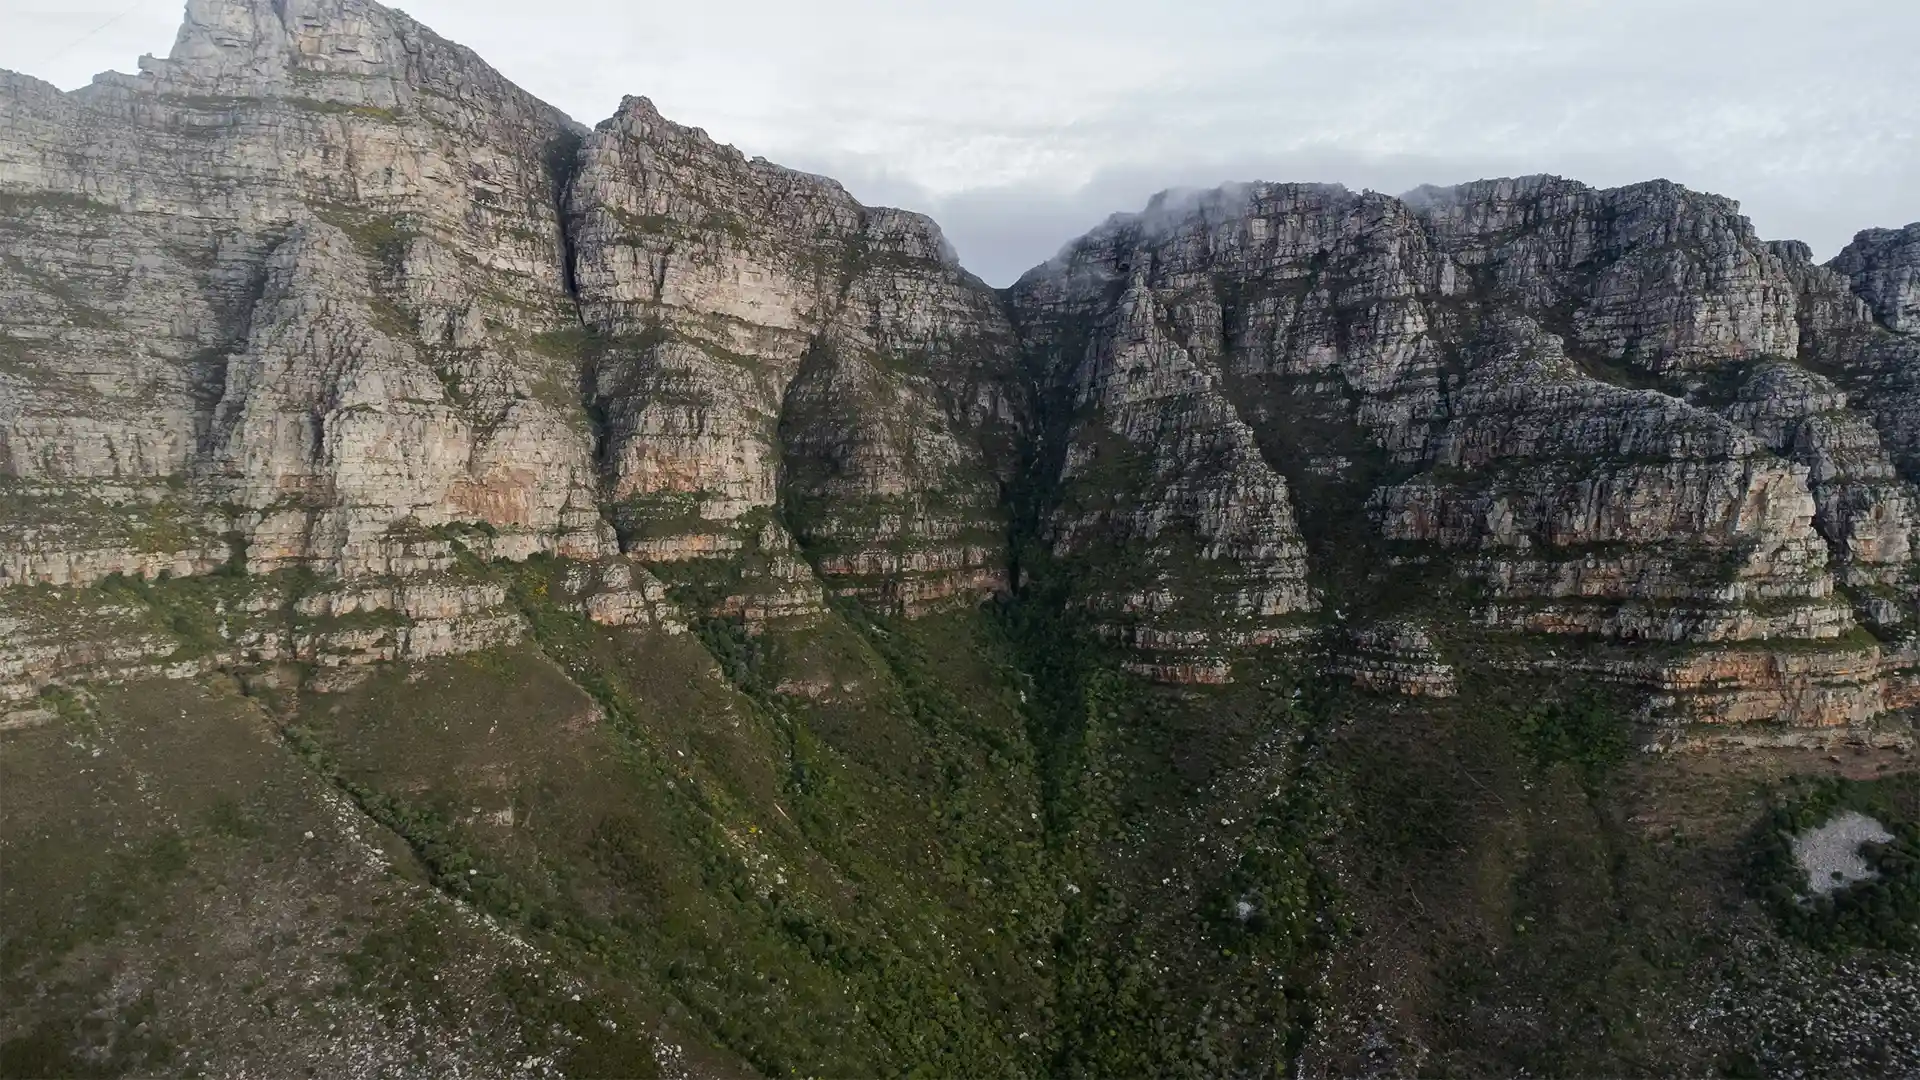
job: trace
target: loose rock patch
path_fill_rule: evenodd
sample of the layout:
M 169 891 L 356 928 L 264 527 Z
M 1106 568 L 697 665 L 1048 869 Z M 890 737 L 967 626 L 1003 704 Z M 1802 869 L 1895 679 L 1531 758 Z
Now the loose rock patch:
M 1859 882 L 1874 879 L 1879 875 L 1860 851 L 1865 843 L 1889 843 L 1895 838 L 1879 821 L 1855 811 L 1846 811 L 1836 815 L 1824 824 L 1793 837 L 1792 849 L 1795 860 L 1807 876 L 1808 888 L 1814 895 L 1825 895 Z

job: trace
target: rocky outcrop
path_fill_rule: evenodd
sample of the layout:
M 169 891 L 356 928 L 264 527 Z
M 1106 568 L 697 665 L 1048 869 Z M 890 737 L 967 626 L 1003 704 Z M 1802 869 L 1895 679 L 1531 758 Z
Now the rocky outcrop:
M 404 572 L 445 564 L 451 552 L 421 534 L 456 523 L 487 530 L 491 549 L 514 558 L 539 550 L 595 555 L 611 543 L 596 511 L 590 442 L 570 373 L 543 356 L 538 340 L 569 324 L 553 160 L 577 138 L 567 118 L 515 88 L 474 57 L 395 12 L 368 3 L 195 0 L 169 59 L 144 59 L 140 76 L 107 75 L 72 95 L 16 78 L 10 85 L 0 159 L 0 197 L 8 201 L 2 289 L 9 297 L 6 415 L 0 415 L 0 468 L 26 496 L 46 503 L 104 503 L 133 512 L 95 515 L 79 550 L 169 556 L 203 569 L 206 536 L 229 537 L 252 569 L 307 566 L 347 575 Z M 148 565 L 103 554 L 66 567 L 46 567 L 33 537 L 6 538 L 16 580 L 82 580 Z M 156 529 L 139 516 L 158 504 L 185 506 L 172 530 Z M 166 504 L 151 494 L 162 483 L 183 494 Z
M 1735 685 L 1719 715 L 1817 725 L 1860 722 L 1881 711 L 1886 665 L 1878 648 L 1858 641 L 1860 620 L 1896 636 L 1913 603 L 1915 494 L 1908 470 L 1905 339 L 1875 325 L 1840 273 L 1814 266 L 1802 245 L 1760 243 L 1733 202 L 1660 182 L 1604 191 L 1556 178 L 1534 177 L 1415 191 L 1400 199 L 1324 186 L 1254 184 L 1159 198 L 1142 213 L 1114 218 L 1013 289 L 1016 320 L 1043 379 L 1062 478 L 1052 520 L 1060 556 L 1111 506 L 1086 502 L 1070 482 L 1101 455 L 1085 432 L 1118 433 L 1150 462 L 1156 446 L 1232 443 L 1206 466 L 1215 491 L 1248 491 L 1240 476 L 1270 474 L 1287 497 L 1235 498 L 1234 507 L 1275 507 L 1255 561 L 1350 605 L 1377 616 L 1439 608 L 1435 634 L 1501 632 L 1684 646 Z M 1156 610 L 1246 610 L 1239 583 L 1194 572 L 1159 593 Z M 1161 496 L 1162 472 L 1136 466 L 1143 537 L 1189 513 L 1177 481 Z M 1208 407 L 1156 410 L 1100 425 L 1088 420 L 1166 397 L 1167 386 Z M 1144 636 L 1231 652 L 1240 642 L 1174 624 Z M 1436 569 L 1468 584 L 1451 605 L 1434 602 Z M 1688 681 L 1655 664 L 1634 677 L 1652 689 Z M 1221 549 L 1199 544 L 1189 565 L 1205 569 Z M 1288 536 L 1312 553 L 1297 561 L 1280 555 Z M 1102 606 L 1104 583 L 1081 588 L 1086 604 Z
M 1847 396 L 1827 379 L 1786 363 L 1768 363 L 1743 379 L 1726 414 L 1750 430 L 1771 451 L 1805 466 L 1817 509 L 1814 523 L 1828 543 L 1839 579 L 1859 597 L 1860 615 L 1871 624 L 1891 628 L 1910 621 L 1910 591 L 1920 538 L 1920 520 L 1913 487 L 1899 476 L 1870 419 L 1849 409 Z
M 1734 201 L 1658 181 L 1602 191 L 1553 176 L 1476 182 L 1451 189 L 1421 188 L 1405 198 L 1454 270 L 1452 280 L 1540 316 L 1565 337 L 1568 352 L 1654 374 L 1716 368 L 1738 360 L 1795 353 L 1798 337 L 1796 291 L 1777 252 L 1757 239 Z
M 1038 393 L 1047 410 L 1042 483 L 1054 493 L 1042 536 L 1077 584 L 1071 602 L 1087 607 L 1101 633 L 1143 653 L 1137 670 L 1182 681 L 1224 681 L 1233 651 L 1299 640 L 1317 601 L 1307 579 L 1306 554 L 1286 478 L 1263 456 L 1253 429 L 1234 408 L 1216 340 L 1217 313 L 1183 307 L 1185 281 L 1169 268 L 1164 282 L 1153 272 L 1155 233 L 1140 223 L 1119 220 L 1016 284 L 1011 296 L 1030 364 L 1044 382 Z
M 1802 472 L 1771 455 L 1725 419 L 1654 391 L 1625 389 L 1583 377 L 1552 336 L 1525 322 L 1493 328 L 1467 355 L 1467 369 L 1450 399 L 1452 419 L 1435 433 L 1427 456 L 1432 466 L 1410 481 L 1376 490 L 1372 507 L 1387 540 L 1431 544 L 1464 552 L 1460 567 L 1483 581 L 1493 602 L 1483 608 L 1482 621 L 1511 629 L 1659 641 L 1709 641 L 1775 637 L 1835 638 L 1852 624 L 1846 608 L 1833 602 L 1824 548 L 1812 527 L 1815 508 Z
M 1415 623 L 1401 622 L 1355 627 L 1337 635 L 1327 660 L 1328 672 L 1348 679 L 1363 689 L 1420 697 L 1453 697 L 1458 691 L 1455 668 L 1444 659 L 1427 630 Z
M 1865 300 L 1881 323 L 1895 331 L 1910 334 L 1920 333 L 1920 221 L 1899 230 L 1883 229 L 1863 230 L 1830 264 L 1832 269 L 1848 278 L 1855 293 Z
M 1013 343 L 992 291 L 960 269 L 932 222 L 916 214 L 862 207 L 836 183 L 755 160 L 662 118 L 645 99 L 633 98 L 584 142 L 568 205 L 575 238 L 575 273 L 584 321 L 596 336 L 591 371 L 594 406 L 606 418 L 601 467 L 627 551 L 661 562 L 767 553 L 772 580 L 800 578 L 785 550 L 792 532 L 831 588 L 912 613 L 951 599 L 975 600 L 1005 586 L 1005 519 L 991 453 L 1004 462 L 1011 442 Z M 775 609 L 804 610 L 790 590 Z
M 518 559 L 544 551 L 590 561 L 620 550 L 652 564 L 731 553 L 757 584 L 718 605 L 753 622 L 821 610 L 817 565 L 837 586 L 912 613 L 1005 587 L 1004 513 L 982 439 L 1009 461 L 1011 337 L 994 295 L 960 270 L 924 217 L 862 208 L 833 183 L 745 160 L 635 103 L 594 136 L 400 13 L 356 0 L 194 0 L 171 55 L 71 94 L 9 73 L 0 125 L 0 295 L 7 300 L 0 361 L 0 584 L 86 585 L 107 578 L 300 569 L 373 583 L 390 620 L 419 626 L 418 639 L 362 627 L 335 654 L 391 659 L 445 638 L 484 648 L 517 622 L 497 596 L 462 595 L 458 620 L 415 609 L 380 582 L 432 579 L 467 554 Z M 644 304 L 620 309 L 625 267 L 659 247 Z M 680 531 L 689 513 L 740 528 Z M 770 219 L 790 194 L 819 208 Z M 685 238 L 718 229 L 711 251 Z M 722 161 L 742 170 L 728 188 Z

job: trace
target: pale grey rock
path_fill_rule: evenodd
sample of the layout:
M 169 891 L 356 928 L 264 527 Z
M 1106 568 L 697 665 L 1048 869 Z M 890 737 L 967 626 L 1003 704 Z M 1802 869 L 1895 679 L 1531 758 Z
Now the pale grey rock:
M 0 291 L 17 296 L 0 330 L 22 362 L 0 371 L 9 393 L 0 396 L 0 471 L 92 499 L 104 483 L 135 491 L 162 478 L 187 481 L 202 507 L 239 518 L 200 522 L 211 533 L 240 535 L 258 569 L 309 564 L 348 574 L 406 570 L 413 555 L 382 553 L 382 534 L 463 521 L 496 531 L 496 553 L 517 557 L 544 549 L 595 555 L 612 542 L 596 511 L 590 439 L 570 371 L 541 354 L 536 338 L 569 325 L 553 156 L 577 138 L 570 121 L 402 15 L 364 2 L 194 0 L 170 58 L 144 60 L 140 76 L 107 75 L 72 95 L 15 80 L 0 141 L 0 197 L 15 207 L 0 235 L 10 247 Z M 71 579 L 129 565 L 125 557 L 67 571 Z
M 1865 300 L 1882 323 L 1894 331 L 1910 334 L 1920 333 L 1920 221 L 1899 230 L 1883 229 L 1864 230 L 1829 264 L 1830 268 L 1848 278 L 1855 292 Z
M 1329 672 L 1349 679 L 1363 689 L 1419 697 L 1452 698 L 1458 691 L 1456 674 L 1424 627 L 1408 621 L 1354 627 L 1338 635 L 1326 660 Z
M 1751 696 L 1724 698 L 1725 716 L 1853 725 L 1884 709 L 1887 672 L 1879 652 L 1854 644 L 1856 614 L 1891 629 L 1910 605 L 1915 568 L 1910 453 L 1920 427 L 1901 339 L 1876 326 L 1842 274 L 1813 265 L 1804 244 L 1760 242 L 1733 202 L 1660 182 L 1602 191 L 1557 178 L 1532 177 L 1416 191 L 1400 199 L 1324 186 L 1256 184 L 1157 198 L 1143 214 L 1118 216 L 1021 281 L 1010 296 L 1053 423 L 1081 432 L 1095 411 L 1082 372 L 1124 347 L 1126 393 L 1212 392 L 1223 407 L 1191 416 L 1163 410 L 1130 430 L 1139 441 L 1164 446 L 1229 416 L 1245 425 L 1260 461 L 1288 484 L 1295 533 L 1316 532 L 1318 560 L 1353 563 L 1356 543 L 1375 547 L 1374 562 L 1450 566 L 1481 597 L 1466 624 L 1482 629 L 1706 648 L 1693 663 L 1714 669 L 1716 648 L 1786 639 L 1836 651 L 1832 665 L 1783 656 L 1767 670 L 1727 653 L 1723 665 L 1753 682 Z M 1121 598 L 1158 619 L 1157 640 L 1188 640 L 1176 612 L 1237 607 L 1237 587 L 1190 572 L 1183 580 L 1125 581 Z M 1057 554 L 1071 557 L 1076 527 L 1126 513 L 1168 515 L 1150 482 L 1143 499 L 1080 502 L 1069 483 L 1055 511 Z M 1053 450 L 1071 480 L 1101 456 L 1077 434 Z M 1356 487 L 1374 523 L 1370 542 L 1332 519 L 1358 513 Z M 1651 686 L 1688 684 L 1654 665 L 1631 676 Z
M 1488 288 L 1541 317 L 1563 323 L 1568 349 L 1653 373 L 1717 367 L 1733 361 L 1771 355 L 1792 355 L 1797 347 L 1796 291 L 1776 251 L 1759 241 L 1734 200 L 1693 192 L 1664 180 L 1599 191 L 1561 178 L 1538 176 L 1473 183 L 1450 189 L 1421 188 L 1407 197 L 1455 268 L 1452 279 L 1468 288 Z
M 1911 584 L 1920 536 L 1920 518 L 1913 486 L 1900 477 L 1869 418 L 1849 409 L 1846 395 L 1827 379 L 1791 365 L 1770 362 L 1743 381 L 1727 414 L 1750 430 L 1772 451 L 1808 466 L 1810 487 L 1817 503 L 1816 526 L 1828 542 L 1843 581 L 1862 590 L 1862 613 L 1873 623 L 1892 626 L 1906 620 L 1897 599 L 1913 600 Z
M 646 99 L 631 98 L 584 142 L 569 199 L 582 316 L 594 332 L 591 391 L 606 423 L 602 469 L 627 552 L 667 563 L 718 556 L 770 560 L 764 580 L 804 582 L 808 576 L 788 558 L 791 527 L 833 589 L 914 613 L 951 600 L 971 601 L 1006 587 L 1005 520 L 991 456 L 1008 459 L 1016 407 L 1006 384 L 1015 365 L 1013 336 L 992 292 L 957 266 L 934 224 L 920 215 L 861 206 L 836 183 L 755 160 L 662 118 Z M 805 613 L 804 591 L 775 586 L 771 612 Z
M 1377 490 L 1372 505 L 1385 538 L 1484 551 L 1462 565 L 1482 577 L 1500 602 L 1486 611 L 1486 622 L 1514 629 L 1674 641 L 1717 641 L 1759 637 L 1836 637 L 1852 625 L 1844 606 L 1836 604 L 1804 471 L 1768 454 L 1752 438 L 1721 417 L 1658 392 L 1618 388 L 1583 376 L 1552 336 L 1521 320 L 1496 328 L 1475 351 L 1452 402 L 1453 420 L 1434 434 L 1427 456 L 1435 467 L 1407 483 Z
M 1862 855 L 1864 845 L 1889 843 L 1895 838 L 1880 822 L 1856 811 L 1845 811 L 1816 827 L 1793 836 L 1791 844 L 1794 859 L 1807 877 L 1807 889 L 1810 894 L 1824 896 L 1857 883 L 1877 879 L 1880 873 Z

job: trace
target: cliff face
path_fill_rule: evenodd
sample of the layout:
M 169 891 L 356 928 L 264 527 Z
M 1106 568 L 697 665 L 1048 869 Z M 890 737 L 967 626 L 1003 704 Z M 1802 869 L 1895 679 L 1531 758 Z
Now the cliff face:
M 1904 234 L 1866 233 L 1830 270 L 1813 266 L 1801 246 L 1762 244 L 1732 202 L 1659 182 L 1603 192 L 1547 177 L 1418 190 L 1401 199 L 1334 188 L 1260 184 L 1159 200 L 1142 214 L 1117 217 L 1012 289 L 1025 346 L 1070 420 L 1050 433 L 1066 494 L 1049 526 L 1060 554 L 1081 550 L 1090 520 L 1074 483 L 1109 437 L 1202 470 L 1219 502 L 1202 506 L 1165 466 L 1124 488 L 1146 557 L 1204 572 L 1226 564 L 1295 584 L 1260 613 L 1309 610 L 1316 575 L 1341 608 L 1434 617 L 1463 645 L 1492 632 L 1672 646 L 1688 659 L 1626 661 L 1636 680 L 1671 681 L 1668 666 L 1707 663 L 1738 642 L 1740 657 L 1816 653 L 1847 658 L 1836 675 L 1730 677 L 1741 689 L 1692 701 L 1682 714 L 1848 725 L 1878 714 L 1904 662 L 1881 644 L 1911 632 L 1916 600 L 1911 338 L 1898 333 Z M 1175 640 L 1161 626 L 1174 605 L 1116 604 L 1097 594 L 1088 603 L 1126 611 L 1125 638 L 1163 648 Z M 1255 610 L 1242 583 L 1192 580 L 1180 600 L 1203 610 Z M 1219 632 L 1179 636 L 1221 678 L 1241 641 Z M 1161 542 L 1177 522 L 1204 538 L 1239 536 L 1257 506 L 1262 540 L 1239 548 Z M 1432 604 L 1434 573 L 1467 587 L 1452 606 Z
M 1221 684 L 1325 646 L 1345 671 L 1349 641 L 1421 671 L 1494 636 L 1539 654 L 1561 639 L 1598 649 L 1592 669 L 1663 693 L 1680 684 L 1733 688 L 1673 698 L 1682 715 L 1860 724 L 1897 701 L 1915 615 L 1920 406 L 1914 231 L 1870 230 L 1824 269 L 1800 245 L 1761 243 L 1732 202 L 1660 182 L 1607 191 L 1538 176 L 1387 196 L 1267 183 L 1159 199 L 1142 214 L 1117 217 L 1001 296 L 963 271 L 927 218 L 859 204 L 834 182 L 747 158 L 633 100 L 589 132 L 403 15 L 360 0 L 194 0 L 171 55 L 71 94 L 9 74 L 0 122 L 0 500 L 0 578 L 10 695 L 86 672 L 107 655 L 135 665 L 165 658 L 121 634 L 83 648 L 18 589 L 84 589 L 105 579 L 244 575 L 213 662 L 296 658 L 337 665 L 487 645 L 519 632 L 503 590 L 473 581 L 472 562 L 549 555 L 580 561 L 605 619 L 654 617 L 665 578 L 690 614 L 766 623 L 819 618 L 831 592 L 904 615 L 972 604 L 1024 582 L 1085 619 L 1133 671 L 1162 681 Z M 1702 666 L 1772 674 L 1690 679 Z M 1428 642 L 1398 661 L 1379 642 Z
M 1017 423 L 1010 329 L 993 292 L 959 268 L 934 223 L 919 215 L 863 207 L 832 181 L 770 165 L 661 118 L 646 99 L 631 99 L 584 141 L 568 202 L 582 321 L 592 334 L 587 371 L 589 407 L 602 418 L 601 473 L 625 552 L 667 564 L 746 556 L 762 583 L 726 602 L 757 617 L 802 613 L 819 602 L 813 576 L 794 560 L 794 533 L 804 542 L 825 585 L 909 613 L 952 599 L 976 601 L 1006 586 L 1001 481 L 987 455 L 1006 467 Z
M 568 325 L 554 167 L 573 137 L 568 120 L 407 18 L 371 4 L 192 3 L 171 57 L 66 96 L 16 77 L 9 87 L 4 175 L 16 212 L 8 217 L 9 348 L 32 362 L 11 364 L 1 456 L 29 499 L 109 499 L 120 508 L 73 524 L 77 535 L 8 536 L 8 580 L 82 585 L 109 572 L 200 569 L 232 533 L 252 571 L 304 564 L 346 575 L 416 571 L 445 556 L 412 534 L 454 522 L 486 523 L 500 532 L 494 549 L 515 558 L 543 549 L 590 555 L 608 546 L 595 509 L 589 443 L 569 381 L 532 347 L 537 336 Z M 158 514 L 180 528 L 143 529 Z
M 1763 790 L 1795 821 L 1831 794 L 1913 833 L 1912 723 L 1920 706 L 1920 227 L 1867 231 L 1826 267 L 1797 242 L 1760 242 L 1733 202 L 1658 182 L 1605 191 L 1541 176 L 1388 195 L 1263 183 L 1176 196 L 1112 219 L 1003 292 L 967 275 L 926 217 L 860 204 L 835 182 L 748 158 L 634 99 L 589 131 L 401 14 L 362 0 L 193 0 L 172 55 L 73 93 L 0 72 L 0 794 L 0 1072 L 546 1076 L 931 1075 L 1055 1076 L 1804 1074 L 1920 1070 L 1914 964 L 1888 951 L 1837 966 L 1798 938 L 1868 908 L 1767 917 L 1748 872 Z M 1722 755 L 1630 753 L 1641 746 L 1786 750 Z
M 1907 334 L 1920 333 L 1920 222 L 1900 230 L 1882 229 L 1865 229 L 1831 263 L 1832 270 L 1847 277 L 1855 291 L 1884 325 L 1893 330 Z
M 472 587 L 455 573 L 455 540 L 484 556 L 520 558 L 542 551 L 588 559 L 615 549 L 598 511 L 591 435 L 569 370 L 541 342 L 571 325 L 558 201 L 575 132 L 568 120 L 405 16 L 369 3 L 194 2 L 168 60 L 144 59 L 139 76 L 108 75 L 72 95 L 10 75 L 0 149 L 8 363 L 0 380 L 0 454 L 8 512 L 0 523 L 0 584 L 87 586 L 110 574 L 186 576 L 227 569 L 255 576 L 256 592 L 225 626 L 234 657 L 339 662 L 475 648 L 513 634 L 499 591 Z M 17 691 L 92 665 L 73 628 L 16 600 L 8 649 Z M 122 637 L 107 652 L 130 662 L 151 650 Z M 284 609 L 312 625 L 281 634 L 274 613 Z
M 274 597 L 250 600 L 252 623 L 282 608 L 393 624 L 289 641 L 276 630 L 234 631 L 240 658 L 354 662 L 489 645 L 512 633 L 503 595 L 462 580 L 458 559 L 554 556 L 675 564 L 705 554 L 748 583 L 719 598 L 718 609 L 760 617 L 818 611 L 823 586 L 787 532 L 799 529 L 832 586 L 908 612 L 983 597 L 1005 584 L 999 484 L 982 447 L 1007 458 L 1014 405 L 994 372 L 1009 368 L 1011 336 L 993 293 L 959 270 L 924 217 L 861 207 L 833 183 L 746 160 L 636 103 L 592 134 L 400 13 L 354 0 L 195 0 L 170 56 L 70 94 L 9 73 L 0 121 L 0 296 L 6 299 L 0 370 L 0 586 L 87 587 L 114 573 L 140 578 L 244 571 Z M 12 694 L 88 669 L 90 652 L 16 600 L 6 658 Z M 147 655 L 125 640 L 110 652 Z

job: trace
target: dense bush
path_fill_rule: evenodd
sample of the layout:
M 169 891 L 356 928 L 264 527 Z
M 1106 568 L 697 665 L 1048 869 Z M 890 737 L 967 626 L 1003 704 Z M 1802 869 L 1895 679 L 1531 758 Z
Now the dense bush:
M 1755 838 L 1751 877 L 1752 890 L 1767 904 L 1785 933 L 1829 952 L 1872 947 L 1920 953 L 1920 823 L 1891 796 L 1884 782 L 1827 780 L 1797 790 L 1771 809 Z M 1851 809 L 1879 820 L 1894 837 L 1889 843 L 1864 845 L 1863 854 L 1878 876 L 1823 895 L 1807 895 L 1806 874 L 1794 857 L 1793 838 Z
M 1631 727 L 1625 712 L 1613 701 L 1594 693 L 1581 693 L 1568 700 L 1546 701 L 1520 715 L 1519 730 L 1537 763 L 1547 765 L 1563 762 L 1571 764 L 1590 788 L 1624 760 L 1632 743 Z

